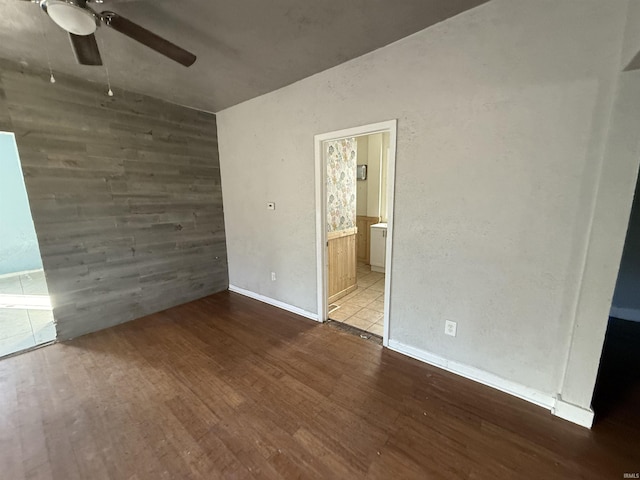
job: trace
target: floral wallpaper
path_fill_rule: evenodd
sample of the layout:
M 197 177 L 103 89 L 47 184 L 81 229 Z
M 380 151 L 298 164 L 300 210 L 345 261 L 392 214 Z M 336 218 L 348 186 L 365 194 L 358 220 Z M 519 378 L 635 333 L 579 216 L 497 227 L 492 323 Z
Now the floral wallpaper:
M 357 145 L 355 137 L 338 140 L 326 142 L 325 146 L 327 158 L 327 216 L 328 232 L 339 231 L 356 227 L 356 180 L 357 158 Z

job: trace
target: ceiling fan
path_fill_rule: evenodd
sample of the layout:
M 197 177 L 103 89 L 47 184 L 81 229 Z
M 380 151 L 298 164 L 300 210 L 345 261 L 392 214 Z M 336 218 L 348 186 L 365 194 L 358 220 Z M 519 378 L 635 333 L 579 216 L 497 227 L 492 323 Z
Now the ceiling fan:
M 196 59 L 195 55 L 112 11 L 97 12 L 89 6 L 89 2 L 102 3 L 102 0 L 26 0 L 38 4 L 41 8 L 54 22 L 68 33 L 75 56 L 79 64 L 86 65 L 102 65 L 102 61 L 94 33 L 99 26 L 104 25 L 113 29 L 141 43 L 163 55 L 187 67 L 192 65 Z

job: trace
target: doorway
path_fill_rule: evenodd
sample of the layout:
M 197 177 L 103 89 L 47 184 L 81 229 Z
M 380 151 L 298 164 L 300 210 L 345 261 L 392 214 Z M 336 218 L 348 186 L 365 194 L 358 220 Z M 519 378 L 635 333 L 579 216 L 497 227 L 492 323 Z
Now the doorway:
M 640 429 L 640 417 L 634 414 L 640 401 L 640 176 L 637 183 L 618 275 L 611 306 L 609 319 L 592 404 L 599 425 L 633 425 Z
M 394 184 L 397 122 L 393 120 L 379 123 L 316 135 L 315 140 L 316 174 L 316 215 L 318 287 L 318 309 L 320 321 L 335 320 L 380 337 L 384 346 L 388 345 L 390 309 Z
M 598 423 L 629 425 L 631 422 L 640 429 L 639 416 L 634 414 L 640 401 L 640 177 L 638 177 L 621 260 L 611 306 L 598 374 L 593 396 L 592 404 Z
M 2 230 L 0 237 L 0 357 L 12 354 L 54 341 L 56 336 L 55 324 L 38 243 L 30 209 L 15 138 L 12 133 L 0 132 L 0 223 Z

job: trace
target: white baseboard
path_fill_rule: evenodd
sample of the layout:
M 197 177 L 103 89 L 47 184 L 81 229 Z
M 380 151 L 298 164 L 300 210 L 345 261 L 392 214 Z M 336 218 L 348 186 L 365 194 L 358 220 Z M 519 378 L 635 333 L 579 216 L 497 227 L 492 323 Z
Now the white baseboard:
M 556 396 L 542 392 L 518 383 L 507 380 L 485 371 L 457 362 L 449 360 L 445 358 L 405 344 L 394 340 L 389 340 L 389 348 L 399 353 L 406 355 L 463 377 L 483 384 L 512 395 L 547 409 L 554 415 L 581 426 L 591 428 L 594 417 L 594 411 L 568 403 L 562 400 L 560 394 Z
M 592 410 L 583 408 L 563 401 L 558 393 L 557 397 L 503 378 L 480 369 L 463 364 L 402 343 L 394 340 L 389 340 L 388 348 L 392 350 L 466 378 L 499 390 L 549 410 L 552 414 L 571 422 L 590 429 L 593 422 L 594 414 Z M 307 318 L 318 321 L 318 315 L 305 310 L 254 292 L 229 284 L 229 290 Z
M 587 428 L 591 428 L 594 420 L 594 412 L 590 409 L 586 409 L 564 401 L 562 399 L 560 394 L 558 394 L 552 413 L 559 417 Z
M 555 403 L 555 398 L 551 395 L 505 379 L 485 371 L 458 362 L 452 361 L 417 348 L 409 346 L 394 340 L 389 340 L 389 348 L 393 350 L 416 359 L 430 364 L 450 372 L 475 381 L 499 390 L 525 400 L 547 409 L 551 410 Z
M 623 308 L 617 307 L 612 306 L 610 312 L 610 316 L 620 319 L 625 320 L 640 322 L 640 309 Z
M 4 278 L 14 277 L 22 275 L 27 275 L 42 272 L 43 270 L 41 267 L 40 269 L 28 270 L 23 271 L 0 274 L 0 279 L 6 279 Z
M 228 288 L 231 292 L 237 293 L 282 309 L 290 312 L 319 322 L 318 315 L 295 306 L 265 296 L 230 284 Z

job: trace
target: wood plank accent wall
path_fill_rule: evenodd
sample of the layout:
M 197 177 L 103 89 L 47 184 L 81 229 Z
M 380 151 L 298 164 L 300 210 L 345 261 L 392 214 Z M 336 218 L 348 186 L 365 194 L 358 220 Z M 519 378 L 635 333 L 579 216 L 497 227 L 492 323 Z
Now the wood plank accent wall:
M 57 324 L 58 339 L 67 339 L 114 325 L 202 297 L 228 288 L 228 275 L 215 116 L 171 104 L 142 95 L 114 89 L 115 97 L 106 96 L 106 86 L 58 74 L 56 84 L 50 84 L 48 72 L 31 69 L 10 61 L 0 60 L 0 130 L 15 132 L 29 199 Z
M 357 289 L 357 275 L 356 246 L 357 228 L 349 229 L 348 230 L 328 233 L 328 302 L 331 303 Z

